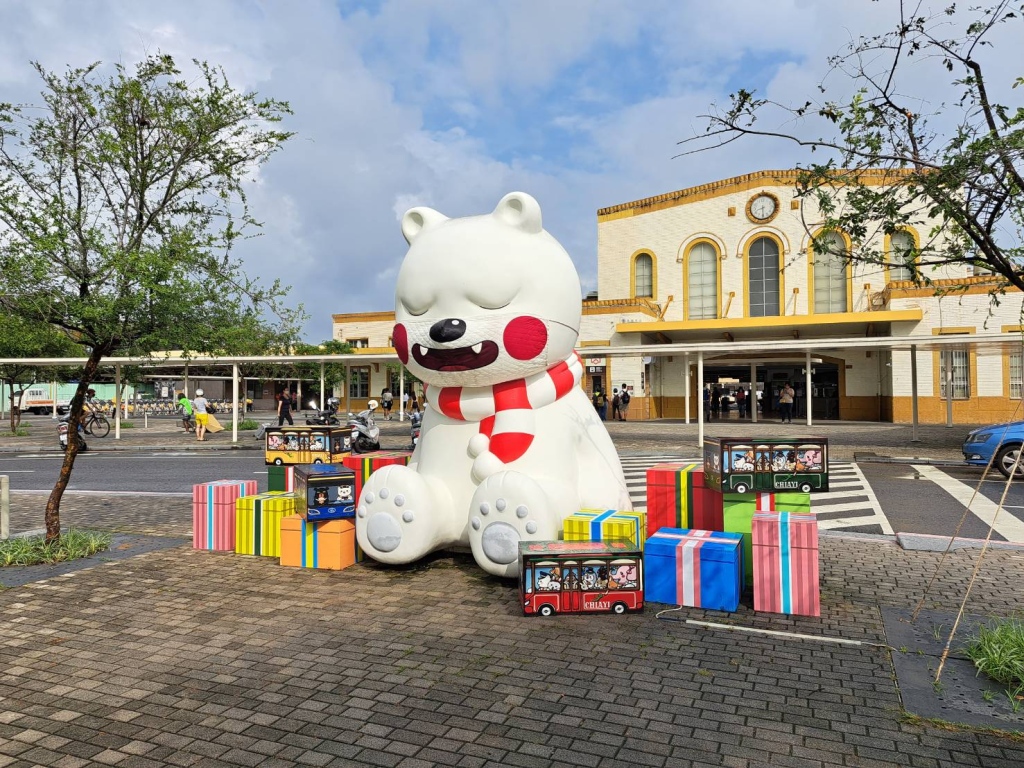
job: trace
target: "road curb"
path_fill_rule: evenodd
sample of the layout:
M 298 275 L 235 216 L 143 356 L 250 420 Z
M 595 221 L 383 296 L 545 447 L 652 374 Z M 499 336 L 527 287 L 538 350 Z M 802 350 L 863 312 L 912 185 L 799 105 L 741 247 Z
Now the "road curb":
M 857 463 L 909 464 L 917 464 L 942 467 L 965 467 L 969 466 L 964 461 L 949 459 L 935 459 L 924 457 L 896 457 L 882 456 L 872 453 L 854 452 L 853 457 L 853 461 Z

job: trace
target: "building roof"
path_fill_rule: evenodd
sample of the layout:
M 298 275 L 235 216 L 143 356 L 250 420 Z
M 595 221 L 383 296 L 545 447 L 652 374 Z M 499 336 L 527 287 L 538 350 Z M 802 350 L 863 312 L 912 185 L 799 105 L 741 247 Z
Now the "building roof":
M 762 188 L 766 186 L 794 186 L 800 174 L 806 172 L 801 169 L 763 170 L 654 196 L 601 208 L 597 212 L 599 221 L 632 216 L 738 192 Z M 860 183 L 877 185 L 892 183 L 912 173 L 883 169 L 859 171 Z

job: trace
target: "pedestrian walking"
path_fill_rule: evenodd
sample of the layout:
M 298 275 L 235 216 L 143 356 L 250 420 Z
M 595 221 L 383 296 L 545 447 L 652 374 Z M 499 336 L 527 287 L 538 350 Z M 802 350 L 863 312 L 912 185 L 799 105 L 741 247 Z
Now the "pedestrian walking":
M 391 413 L 393 402 L 393 395 L 389 388 L 385 386 L 381 394 L 381 404 L 384 415 L 384 420 L 391 420 Z
M 286 387 L 281 394 L 279 399 L 277 412 L 278 416 L 278 425 L 281 427 L 286 419 L 290 425 L 294 425 L 292 414 L 292 402 L 289 390 Z
M 746 418 L 746 408 L 747 402 L 744 390 L 741 387 L 736 394 L 736 399 L 739 419 Z
M 792 414 L 795 391 L 788 381 L 786 381 L 780 393 L 779 399 L 781 422 L 786 423 L 792 423 Z
M 599 390 L 595 390 L 592 398 L 592 402 L 601 420 L 606 422 L 607 414 L 607 397 Z
M 721 406 L 721 392 L 717 385 L 712 388 L 710 399 L 711 411 L 712 418 L 718 418 Z
M 624 382 L 621 389 L 619 411 L 621 420 L 626 422 L 628 413 L 631 396 Z
M 620 406 L 621 400 L 618 388 L 613 388 L 612 409 L 612 416 L 613 420 L 620 420 Z
M 209 419 L 209 403 L 205 397 L 203 389 L 197 389 L 195 398 L 192 403 L 195 418 L 196 426 L 197 441 L 205 441 L 205 437 L 207 430 Z

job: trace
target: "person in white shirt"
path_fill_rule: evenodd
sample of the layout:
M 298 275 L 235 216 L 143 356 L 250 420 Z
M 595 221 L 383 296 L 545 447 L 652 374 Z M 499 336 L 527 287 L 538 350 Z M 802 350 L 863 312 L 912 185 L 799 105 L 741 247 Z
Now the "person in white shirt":
M 205 397 L 202 389 L 197 389 L 195 398 L 192 403 L 193 407 L 196 424 L 197 441 L 204 441 L 208 423 L 208 402 Z

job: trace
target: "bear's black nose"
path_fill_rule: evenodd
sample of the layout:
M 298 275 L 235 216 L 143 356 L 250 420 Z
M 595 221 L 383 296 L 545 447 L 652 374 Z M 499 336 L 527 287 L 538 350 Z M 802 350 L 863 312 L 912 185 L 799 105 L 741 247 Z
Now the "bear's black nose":
M 455 341 L 463 336 L 465 332 L 465 323 L 459 319 L 445 319 L 438 322 L 431 326 L 429 335 L 432 340 L 439 343 Z

